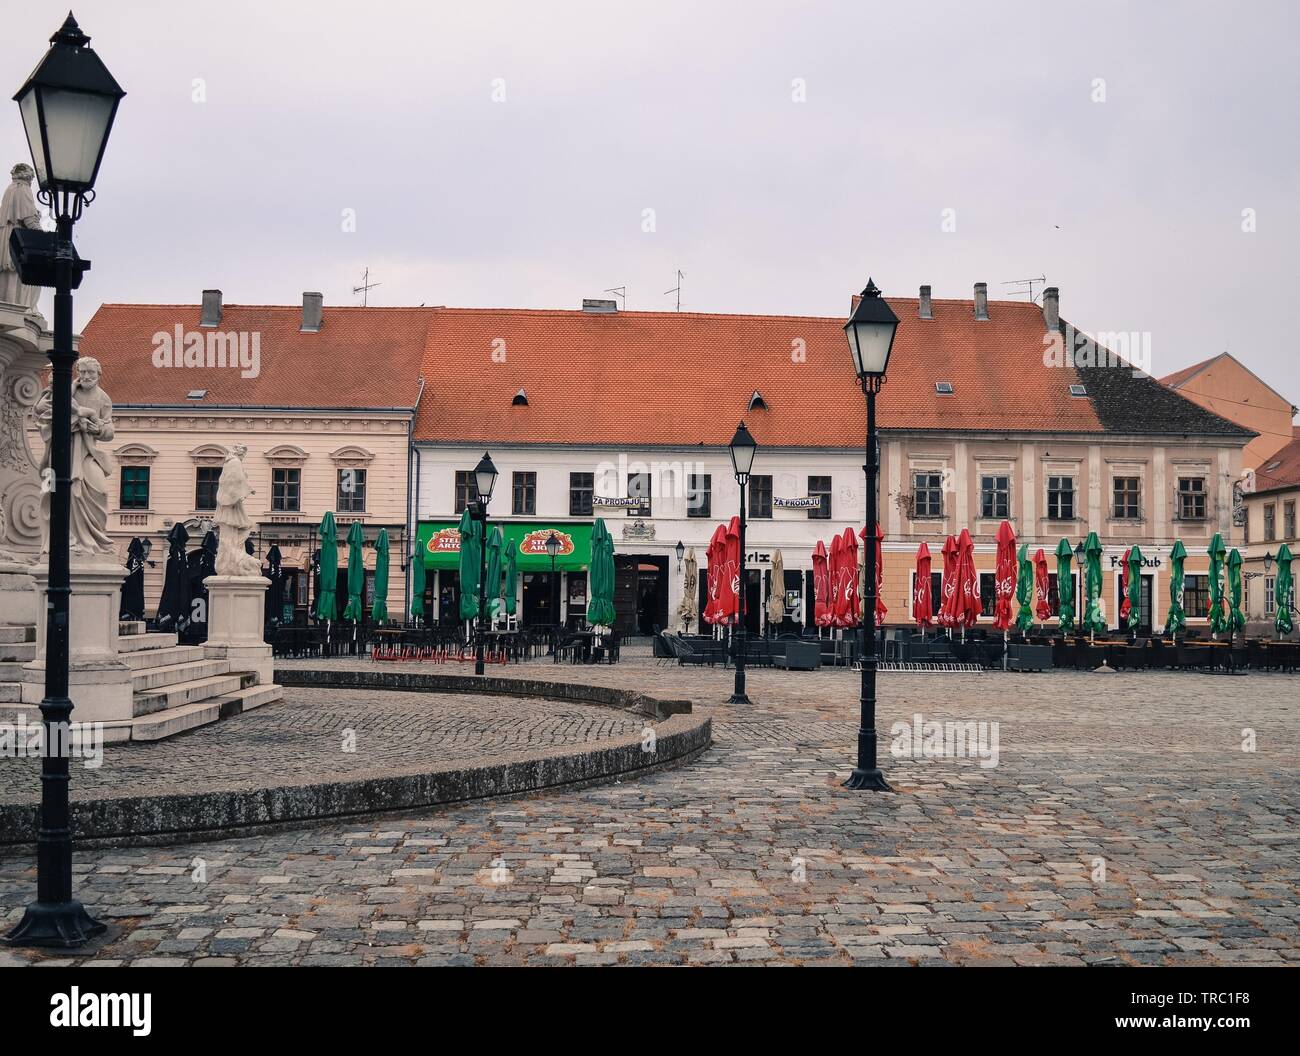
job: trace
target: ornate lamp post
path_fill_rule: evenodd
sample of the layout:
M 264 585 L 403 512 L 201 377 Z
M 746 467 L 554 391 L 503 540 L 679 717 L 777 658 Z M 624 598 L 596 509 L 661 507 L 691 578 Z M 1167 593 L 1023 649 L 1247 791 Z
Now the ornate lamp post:
M 552 530 L 545 543 L 545 548 L 551 563 L 551 576 L 550 587 L 552 638 L 551 652 L 554 653 L 559 629 L 560 603 L 559 587 L 556 575 L 556 559 L 561 545 L 558 536 Z
M 489 455 L 486 451 L 473 472 L 476 491 L 476 500 L 474 516 L 480 523 L 481 536 L 480 547 L 480 570 L 477 627 L 476 632 L 475 675 L 485 674 L 484 651 L 486 612 L 486 582 L 487 511 L 498 473 Z
M 875 624 L 877 592 L 874 535 L 877 518 L 877 489 L 879 457 L 875 412 L 876 396 L 883 382 L 899 320 L 870 279 L 853 314 L 844 327 L 855 371 L 866 399 L 867 423 L 865 452 L 866 502 L 865 578 L 862 606 L 864 648 L 861 666 L 860 721 L 856 767 L 844 786 L 849 788 L 882 791 L 892 791 L 878 766 L 875 721 L 877 662 Z
M 685 553 L 685 547 L 683 542 L 679 540 L 675 548 L 675 552 L 677 560 L 677 571 L 681 571 Z
M 37 899 L 6 938 L 13 945 L 76 947 L 105 930 L 72 895 L 72 856 L 69 802 L 69 758 L 71 701 L 68 696 L 70 571 L 69 566 L 71 478 L 71 382 L 74 363 L 72 293 L 91 264 L 78 256 L 72 242 L 72 227 L 94 195 L 94 184 L 119 102 L 124 94 L 70 14 L 37 67 L 16 94 L 39 183 L 41 201 L 50 207 L 56 221 L 56 232 L 17 228 L 11 238 L 11 251 L 25 285 L 54 287 L 51 456 L 54 478 L 50 506 L 45 692 L 40 705 L 44 730 L 38 858 Z
M 729 699 L 730 704 L 749 704 L 745 684 L 746 628 L 745 624 L 746 608 L 745 534 L 746 524 L 746 490 L 757 447 L 757 443 L 741 421 L 730 445 L 730 453 L 735 477 L 740 487 L 739 534 L 739 561 L 737 587 L 737 622 L 734 639 L 735 655 L 735 678 L 733 694 Z

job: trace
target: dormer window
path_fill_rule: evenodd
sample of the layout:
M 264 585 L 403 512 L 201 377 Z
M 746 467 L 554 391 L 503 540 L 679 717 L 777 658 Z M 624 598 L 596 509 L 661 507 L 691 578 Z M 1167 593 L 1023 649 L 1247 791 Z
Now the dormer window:
M 748 405 L 748 410 L 763 409 L 768 409 L 766 403 L 758 390 L 754 390 L 750 398 Z
M 1086 397 L 1087 393 L 1086 386 L 1082 384 L 1071 384 L 1069 387 L 1069 394 L 1073 397 Z
M 529 402 L 524 388 L 521 387 L 512 399 L 512 406 L 528 406 Z
M 935 383 L 935 391 L 937 395 L 946 396 L 954 395 L 954 388 L 952 383 L 947 381 L 939 381 Z

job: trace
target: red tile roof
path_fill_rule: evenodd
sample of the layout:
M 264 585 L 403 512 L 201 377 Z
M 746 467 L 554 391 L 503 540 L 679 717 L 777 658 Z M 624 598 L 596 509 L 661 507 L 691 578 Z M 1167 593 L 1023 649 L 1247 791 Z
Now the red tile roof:
M 1300 427 L 1293 426 L 1292 433 L 1293 438 L 1287 445 L 1267 459 L 1255 472 L 1256 492 L 1267 491 L 1300 486 Z
M 325 307 L 320 332 L 300 333 L 301 306 L 224 305 L 219 327 L 199 328 L 200 307 L 196 305 L 141 305 L 107 304 L 100 307 L 83 332 L 79 352 L 102 361 L 105 388 L 118 405 L 156 405 L 321 408 L 412 408 L 416 404 L 420 360 L 433 309 Z M 259 333 L 259 376 L 245 379 L 237 367 L 157 367 L 154 362 L 156 333 L 172 335 L 179 324 L 184 332 Z M 203 400 L 186 400 L 188 391 L 207 389 Z
M 648 312 L 586 313 L 579 311 L 488 309 L 440 309 L 430 331 L 424 367 L 427 385 L 416 427 L 416 439 L 430 441 L 518 442 L 725 445 L 743 417 L 761 442 L 772 445 L 856 447 L 863 444 L 865 409 L 851 366 L 841 318 Z M 988 321 L 975 321 L 971 301 L 933 300 L 933 320 L 919 320 L 916 299 L 888 298 L 900 321 L 886 383 L 877 402 L 880 427 L 932 430 L 1103 432 L 1103 425 L 1089 399 L 1070 396 L 1069 386 L 1081 380 L 1074 367 L 1044 366 L 1042 309 L 1027 302 L 991 302 Z M 769 409 L 746 411 L 753 391 L 758 390 Z M 953 383 L 954 396 L 935 394 L 940 380 Z M 529 406 L 511 406 L 519 388 L 525 388 Z

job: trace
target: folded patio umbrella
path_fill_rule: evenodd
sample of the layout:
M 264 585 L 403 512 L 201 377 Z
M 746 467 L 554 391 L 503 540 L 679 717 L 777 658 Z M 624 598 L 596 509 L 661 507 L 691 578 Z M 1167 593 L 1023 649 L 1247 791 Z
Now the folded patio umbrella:
M 208 622 L 208 590 L 205 584 L 207 579 L 215 574 L 215 563 L 218 544 L 216 530 L 210 530 L 205 534 L 199 547 L 187 555 L 187 574 L 189 578 L 190 604 L 190 620 L 187 630 L 189 635 L 196 640 L 206 637 Z
M 426 588 L 426 575 L 424 547 L 417 544 L 411 558 L 412 562 L 410 613 L 412 618 L 417 620 L 425 616 L 425 609 L 424 596 Z
M 1170 604 L 1167 613 L 1164 633 L 1171 638 L 1185 630 L 1186 618 L 1182 603 L 1184 584 L 1184 565 L 1187 553 L 1182 540 L 1176 540 L 1170 552 L 1171 567 L 1169 585 Z
M 1035 593 L 1037 618 L 1040 624 L 1045 623 L 1051 616 L 1049 597 L 1049 575 L 1047 559 L 1044 550 L 1040 547 L 1036 552 L 1034 559 Z
M 939 612 L 936 617 L 936 623 L 942 627 L 953 628 L 957 625 L 957 607 L 959 599 L 958 564 L 958 546 L 956 536 L 949 535 L 941 549 L 944 564 L 941 585 L 941 603 Z
M 1132 548 L 1127 548 L 1121 559 L 1120 593 L 1121 599 L 1119 614 L 1119 626 L 1123 628 L 1127 627 L 1129 614 L 1132 606 L 1129 594 L 1129 560 Z
M 923 631 L 933 623 L 931 581 L 931 570 L 932 558 L 927 544 L 923 540 L 918 547 L 916 557 L 916 572 L 913 602 L 913 616 L 916 623 Z
M 1139 546 L 1135 545 L 1125 554 L 1126 574 L 1126 600 L 1128 609 L 1125 627 L 1135 633 L 1139 628 L 1141 617 L 1141 572 L 1143 557 Z
M 1229 630 L 1229 622 L 1226 611 L 1226 600 L 1224 596 L 1223 566 L 1227 551 L 1220 533 L 1215 533 L 1209 545 L 1209 584 L 1210 588 L 1209 625 L 1213 635 Z
M 834 535 L 831 540 L 828 568 L 830 592 L 829 608 L 830 612 L 830 626 L 840 628 L 845 627 L 844 584 L 845 576 L 844 541 L 842 535 Z
M 1023 633 L 1028 631 L 1034 619 L 1033 606 L 1031 600 L 1034 588 L 1034 570 L 1028 555 L 1028 543 L 1021 545 L 1017 559 L 1018 573 L 1016 588 L 1016 599 L 1018 607 L 1016 619 L 1016 627 Z
M 477 620 L 480 615 L 479 607 L 480 551 L 482 541 L 480 523 L 465 509 L 458 526 L 460 540 L 459 563 L 458 567 L 460 588 L 459 617 L 463 621 Z
M 348 554 L 347 581 L 348 598 L 342 618 L 356 624 L 364 619 L 363 599 L 364 585 L 363 530 L 359 521 L 352 521 L 347 537 Z
M 690 548 L 685 558 L 683 584 L 683 595 L 678 610 L 678 617 L 686 627 L 698 618 L 697 610 L 698 602 L 698 561 L 694 548 Z
M 283 622 L 285 575 L 282 564 L 283 556 L 277 544 L 272 544 L 266 554 L 266 570 L 264 574 L 269 581 L 266 593 L 266 623 L 279 624 Z
M 875 535 L 875 561 L 876 565 L 875 584 L 875 627 L 882 627 L 888 610 L 883 600 L 883 532 L 879 523 L 877 521 Z
M 164 582 L 157 613 L 157 624 L 161 631 L 182 631 L 188 625 L 190 618 L 190 592 L 186 551 L 188 534 L 182 523 L 177 522 L 168 535 L 168 555 L 166 560 Z
M 740 525 L 738 516 L 733 516 L 727 526 L 723 569 L 724 574 L 720 583 L 720 606 L 724 623 L 738 623 L 741 617 L 742 601 L 742 586 L 739 579 L 740 559 Z
M 843 544 L 842 549 L 841 592 L 839 600 L 839 608 L 841 612 L 840 626 L 847 628 L 860 626 L 862 619 L 862 606 L 858 591 L 859 573 L 859 554 L 858 537 L 851 528 L 846 528 L 842 536 Z
M 516 554 L 518 549 L 517 545 L 512 543 L 507 549 L 505 563 L 505 578 L 504 597 L 505 611 L 506 615 L 515 615 L 517 611 L 518 575 Z
M 1012 624 L 1012 600 L 1016 590 L 1017 577 L 1016 538 L 1014 530 L 1008 521 L 1004 520 L 999 526 L 995 536 L 997 544 L 995 574 L 994 628 L 1007 632 Z
M 1292 569 L 1292 554 L 1288 545 L 1284 543 L 1279 549 L 1277 556 L 1277 573 L 1274 590 L 1275 608 L 1275 629 L 1278 635 L 1288 635 L 1293 629 L 1292 612 L 1294 583 Z
M 1241 607 L 1243 598 L 1243 584 L 1241 567 L 1243 560 L 1238 550 L 1234 547 L 1230 552 L 1227 559 L 1229 597 L 1230 595 L 1229 626 L 1230 632 L 1243 631 L 1245 626 L 1245 617 Z
M 773 552 L 771 563 L 769 593 L 767 605 L 767 620 L 769 628 L 774 626 L 779 627 L 783 622 L 785 615 L 784 586 L 784 571 L 783 554 L 779 548 Z
M 726 546 L 726 525 L 720 523 L 715 529 L 706 552 L 708 564 L 706 571 L 707 581 L 707 595 L 708 599 L 703 615 L 704 621 L 714 625 L 721 623 L 723 618 L 721 607 L 721 587 Z
M 828 553 L 823 542 L 819 540 L 816 544 L 812 557 L 814 588 L 814 623 L 818 628 L 831 626 L 833 615 L 829 561 Z
M 390 544 L 386 529 L 381 529 L 376 541 L 376 559 L 374 575 L 374 599 L 372 605 L 371 618 L 376 623 L 385 623 L 389 620 L 386 600 L 389 582 Z
M 964 628 L 974 628 L 982 610 L 978 576 L 974 562 L 974 545 L 968 529 L 963 528 L 958 537 L 958 565 L 959 593 L 958 625 Z
M 320 542 L 319 555 L 319 570 L 320 584 L 316 609 L 316 619 L 331 622 L 337 615 L 337 605 L 336 596 L 338 567 L 337 530 L 333 513 L 327 510 L 318 528 Z
M 504 537 L 500 525 L 494 525 L 488 535 L 487 543 L 485 592 L 487 613 L 490 620 L 500 615 L 503 605 L 501 596 L 502 552 L 504 545 Z
M 145 602 L 144 597 L 144 566 L 145 562 L 143 542 L 137 537 L 133 537 L 128 546 L 126 564 L 127 574 L 122 583 L 120 594 L 119 611 L 119 620 L 139 621 L 144 619 Z
M 1085 573 L 1086 599 L 1082 628 L 1085 633 L 1105 633 L 1107 628 L 1101 596 L 1102 586 L 1101 554 L 1102 549 L 1097 532 L 1089 532 L 1084 544 L 1086 567 Z
M 593 627 L 612 627 L 617 619 L 613 601 L 615 572 L 614 567 L 614 548 L 613 541 L 603 519 L 597 518 L 593 525 L 591 538 L 590 593 L 586 617 L 588 624 Z
M 1068 635 L 1074 631 L 1075 613 L 1074 588 L 1072 571 L 1073 551 L 1068 541 L 1063 537 L 1059 542 L 1055 552 L 1057 559 L 1058 585 L 1058 625 L 1062 634 Z

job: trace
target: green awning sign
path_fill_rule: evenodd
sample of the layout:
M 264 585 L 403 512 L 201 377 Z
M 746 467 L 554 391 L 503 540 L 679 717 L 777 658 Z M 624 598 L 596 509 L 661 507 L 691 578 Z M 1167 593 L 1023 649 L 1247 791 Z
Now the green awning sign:
M 585 569 L 589 561 L 591 523 L 548 524 L 541 522 L 507 522 L 489 520 L 489 529 L 500 526 L 505 538 L 503 553 L 514 551 L 519 572 L 547 571 L 551 570 L 551 560 L 546 550 L 546 542 L 553 531 L 560 543 L 555 562 L 556 570 L 573 571 Z M 417 537 L 419 551 L 423 555 L 426 570 L 459 568 L 460 534 L 455 521 L 420 522 Z

